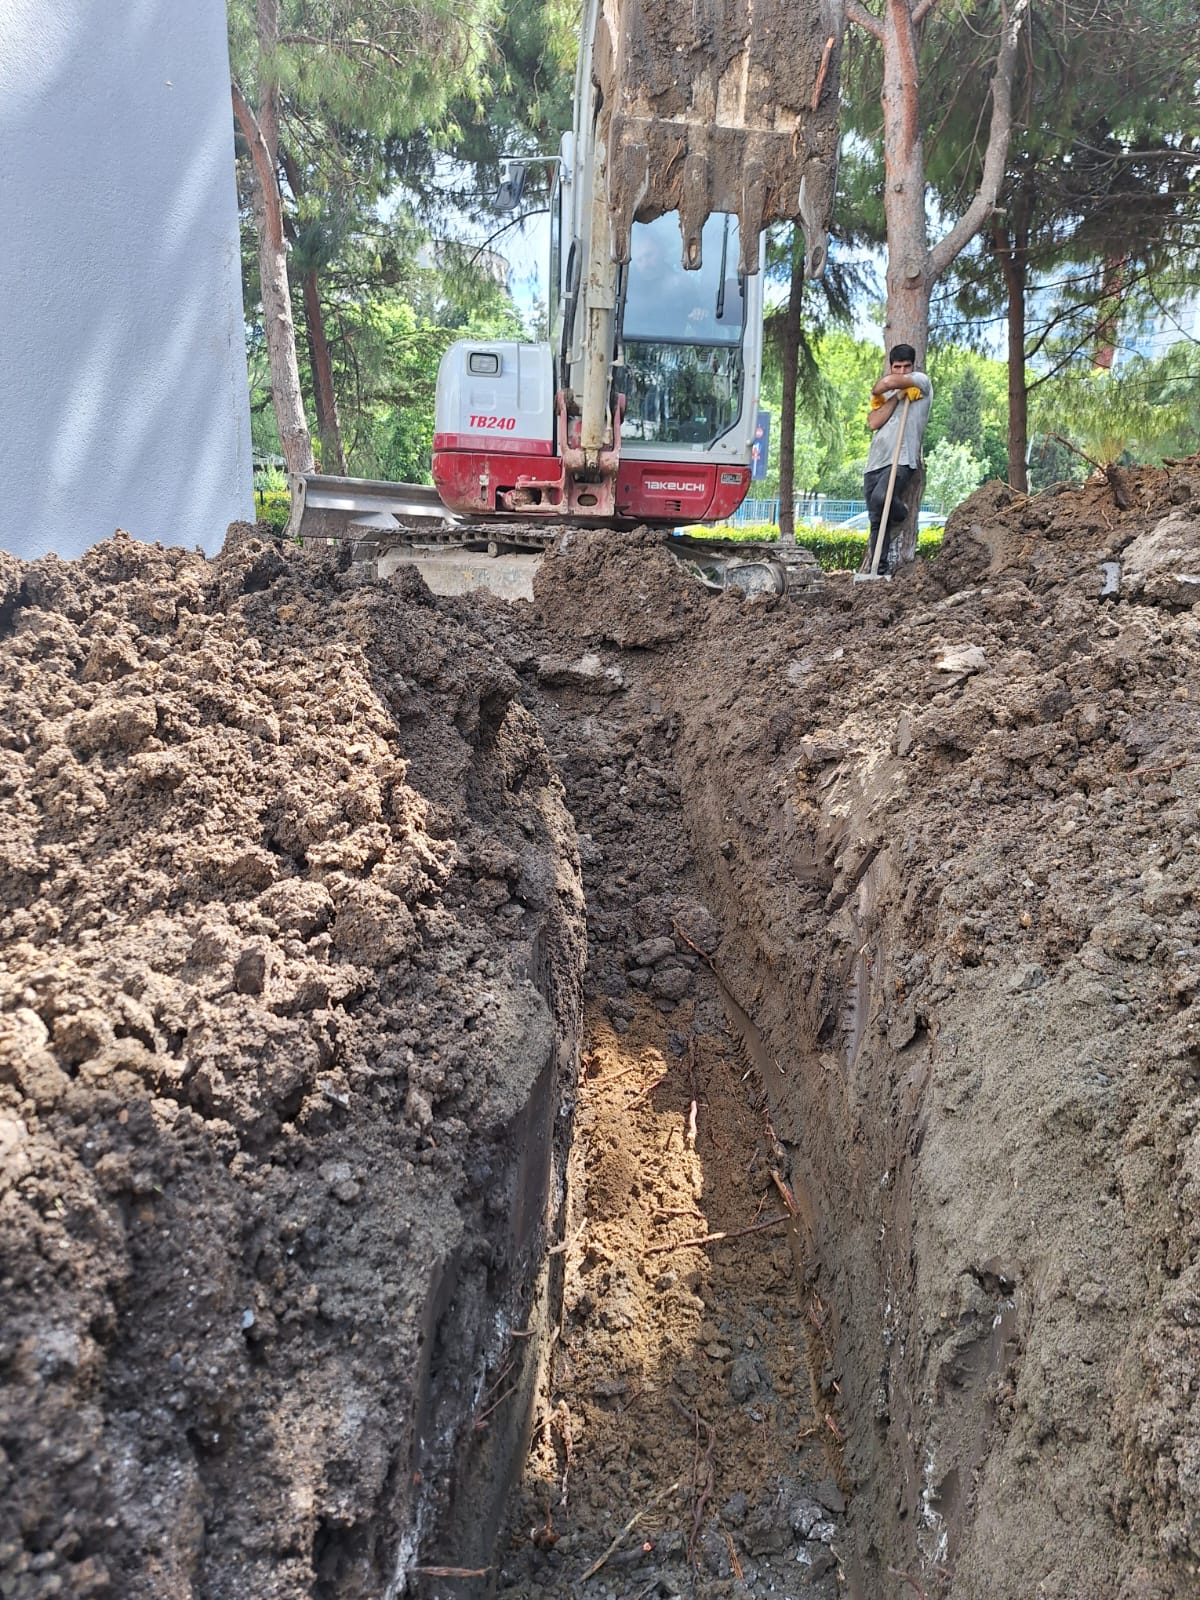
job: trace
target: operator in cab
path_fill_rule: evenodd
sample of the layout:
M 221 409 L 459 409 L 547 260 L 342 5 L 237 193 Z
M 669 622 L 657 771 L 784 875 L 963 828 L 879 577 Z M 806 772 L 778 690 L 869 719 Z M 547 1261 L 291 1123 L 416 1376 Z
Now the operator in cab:
M 904 496 L 918 466 L 933 393 L 929 377 L 916 369 L 916 352 L 910 344 L 896 344 L 889 352 L 887 370 L 872 388 L 867 423 L 872 435 L 864 478 L 864 493 L 871 528 L 865 570 L 870 570 L 878 537 L 884 539 L 877 570 L 882 575 L 892 571 L 890 529 L 904 525 L 910 511 Z M 880 529 L 887 489 L 894 468 L 895 478 L 887 528 Z

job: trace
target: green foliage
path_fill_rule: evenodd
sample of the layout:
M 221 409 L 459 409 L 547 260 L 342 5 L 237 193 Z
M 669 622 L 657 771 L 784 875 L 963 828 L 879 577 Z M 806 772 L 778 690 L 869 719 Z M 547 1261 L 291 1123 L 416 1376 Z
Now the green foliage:
M 841 493 L 830 485 L 846 464 L 865 461 L 869 440 L 869 431 L 866 424 L 868 400 L 871 388 L 883 370 L 883 352 L 879 347 L 841 330 L 833 330 L 822 335 L 816 342 L 816 361 L 832 395 L 832 423 L 829 443 L 819 463 L 818 480 L 820 488 L 828 493 Z M 857 486 L 848 497 L 860 497 L 862 492 L 862 473 L 859 469 Z
M 849 327 L 854 298 L 866 290 L 866 269 L 836 254 L 828 260 L 823 276 L 815 282 L 799 276 L 804 262 L 804 239 L 798 227 L 790 224 L 767 231 L 766 278 L 787 284 L 788 299 L 764 315 L 764 361 L 761 404 L 769 406 L 773 421 L 771 463 L 764 487 L 773 496 L 780 495 L 783 419 L 793 399 L 792 471 L 787 493 L 804 493 L 818 486 L 825 459 L 843 448 L 838 396 L 817 358 L 817 343 L 828 329 Z M 785 385 L 794 382 L 795 396 L 784 395 Z
M 939 308 L 944 324 L 961 315 L 967 323 L 960 337 L 997 325 L 1011 300 L 1024 324 L 1024 385 L 1030 391 L 1073 363 L 1089 363 L 1101 347 L 1117 345 L 1140 318 L 1193 293 L 1200 279 L 1200 188 L 1195 181 L 1200 143 L 1196 130 L 1195 87 L 1200 68 L 1200 38 L 1194 0 L 1115 0 L 1108 6 L 1065 0 L 1059 6 L 1031 6 L 1019 60 L 1014 134 L 987 245 L 960 255 Z M 931 160 L 929 170 L 941 209 L 952 208 L 970 161 L 967 152 L 982 108 L 983 82 L 948 55 L 926 82 L 947 138 L 945 150 Z
M 821 491 L 831 498 L 839 500 L 863 500 L 866 454 L 858 458 L 843 462 L 828 471 L 822 478 L 820 484 Z
M 857 570 L 861 565 L 868 546 L 868 534 L 864 531 L 844 531 L 834 526 L 798 525 L 794 543 L 812 552 L 823 571 Z M 748 524 L 743 526 L 725 525 L 710 527 L 698 525 L 684 529 L 689 537 L 727 542 L 771 542 L 779 539 L 779 526 L 772 524 Z M 918 555 L 932 560 L 940 550 L 944 533 L 943 528 L 930 528 L 919 534 Z
M 270 384 L 264 354 L 255 360 L 256 352 L 251 350 L 248 361 L 250 397 L 251 439 L 253 453 L 257 455 L 281 455 L 281 444 L 277 420 L 271 401 Z
M 1141 384 L 1148 400 L 1162 411 L 1171 426 L 1159 445 L 1164 453 L 1186 455 L 1194 452 L 1200 439 L 1200 347 L 1193 340 L 1182 340 L 1159 359 L 1136 364 L 1133 368 L 1122 368 L 1119 375 L 1123 382 Z
M 952 390 L 946 420 L 944 437 L 948 442 L 966 444 L 974 455 L 981 453 L 983 442 L 983 388 L 976 367 L 968 366 Z
M 981 454 L 984 433 L 991 423 L 1004 435 L 1007 417 L 1007 373 L 1004 363 L 982 355 L 962 342 L 937 341 L 931 347 L 926 364 L 935 390 L 925 437 L 926 454 L 944 437 L 959 443 L 965 435 L 975 454 Z
M 926 475 L 925 496 L 944 510 L 949 511 L 970 495 L 983 479 L 984 469 L 982 462 L 975 456 L 968 444 L 943 438 L 926 456 Z
M 861 565 L 868 549 L 869 536 L 866 531 L 842 531 L 835 527 L 805 527 L 797 529 L 796 543 L 814 553 L 822 570 L 827 571 L 857 570 Z M 931 528 L 922 532 L 918 539 L 918 556 L 932 560 L 940 550 L 944 532 L 943 528 Z
M 279 0 L 277 40 L 262 37 L 255 0 L 228 0 L 231 66 L 244 91 L 257 98 L 268 84 L 277 83 L 281 92 L 285 137 L 298 131 L 290 125 L 299 117 L 322 141 L 339 140 L 346 154 L 355 134 L 400 135 L 431 126 L 452 133 L 447 113 L 453 100 L 476 85 L 485 56 L 493 8 L 491 0 L 404 0 Z
M 254 474 L 254 485 L 256 494 L 288 493 L 288 480 L 286 470 L 273 466 L 256 467 Z
M 1151 461 L 1196 423 L 1197 406 L 1194 388 L 1174 388 L 1155 363 L 1136 363 L 1118 374 L 1102 371 L 1060 378 L 1038 390 L 1036 416 L 1043 431 L 1061 435 L 1099 467 L 1130 461 Z
M 1009 481 L 1009 455 L 1006 422 L 997 419 L 985 421 L 982 432 L 982 441 L 979 457 L 983 466 L 983 480 Z
M 1007 379 L 1005 365 L 959 344 L 940 344 L 931 349 L 927 362 L 935 391 L 925 437 L 926 460 L 943 440 L 962 443 L 954 435 L 970 434 L 971 454 L 981 463 L 981 477 L 1007 478 Z M 867 400 L 871 387 L 883 369 L 883 352 L 873 344 L 836 329 L 823 335 L 815 344 L 816 361 L 834 399 L 835 419 L 831 442 L 820 457 L 813 485 L 834 498 L 861 498 L 869 434 L 866 424 Z
M 347 459 L 352 474 L 403 482 L 429 482 L 430 478 L 437 368 L 443 352 L 457 338 L 473 335 L 492 338 L 522 338 L 523 330 L 518 313 L 496 285 L 470 310 L 436 292 L 444 282 L 440 274 L 430 273 L 416 305 L 398 296 L 378 300 L 360 308 L 356 345 L 359 355 L 360 404 Z
M 579 0 L 506 0 L 493 24 L 477 103 L 458 107 L 463 132 L 457 151 L 462 160 L 491 175 L 501 154 L 553 150 L 560 133 L 572 124 L 572 95 L 579 40 Z M 532 169 L 529 175 L 535 182 L 545 176 Z
M 286 526 L 290 513 L 290 496 L 286 488 L 259 489 L 256 484 L 255 495 L 255 510 L 256 520 L 267 524 L 275 531 L 282 532 Z
M 519 334 L 516 310 L 502 311 L 496 256 L 426 242 L 448 213 L 481 211 L 499 150 L 548 146 L 568 123 L 577 39 L 575 0 L 333 0 L 279 0 L 277 37 L 269 37 L 270 12 L 251 0 L 229 0 L 230 53 L 234 77 L 257 108 L 272 85 L 278 89 L 281 194 L 292 284 L 301 382 L 315 422 L 312 329 L 308 325 L 314 283 L 328 345 L 348 471 L 383 470 L 410 478 L 427 475 L 437 357 L 457 331 L 466 331 L 480 315 Z M 248 328 L 254 444 L 263 453 L 279 450 L 260 324 Z M 252 235 L 246 146 L 238 139 L 243 199 L 245 302 L 252 317 L 259 298 L 257 251 Z M 392 326 L 401 305 L 416 315 L 411 327 Z M 331 418 L 322 418 L 322 432 L 337 446 Z M 298 292 L 307 276 L 309 298 Z
M 1056 483 L 1082 482 L 1088 472 L 1088 466 L 1080 457 L 1051 434 L 1035 434 L 1031 442 L 1028 472 L 1030 492 L 1037 493 Z

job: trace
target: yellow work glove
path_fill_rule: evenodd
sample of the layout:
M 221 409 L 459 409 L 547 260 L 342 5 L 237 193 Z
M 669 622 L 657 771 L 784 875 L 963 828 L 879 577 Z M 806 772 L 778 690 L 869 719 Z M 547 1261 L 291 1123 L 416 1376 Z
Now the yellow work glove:
M 874 411 L 903 396 L 910 401 L 919 400 L 922 396 L 922 391 L 917 385 L 910 385 L 905 390 L 894 391 L 890 394 L 881 396 L 872 393 L 869 404 L 869 410 Z

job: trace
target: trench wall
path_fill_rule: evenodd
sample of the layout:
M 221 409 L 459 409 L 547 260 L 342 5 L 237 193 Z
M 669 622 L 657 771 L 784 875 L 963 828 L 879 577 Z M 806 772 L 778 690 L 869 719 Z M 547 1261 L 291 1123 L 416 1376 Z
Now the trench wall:
M 1143 1588 L 1168 1542 L 1121 1465 L 1122 1429 L 1146 1430 L 1156 1394 L 1139 1365 L 1154 1248 L 1125 1201 L 1135 1180 L 1148 1196 L 1162 1186 L 1147 1155 L 1121 1159 L 1116 1132 L 1134 1121 L 1141 1069 L 1116 1021 L 1128 979 L 1089 946 L 1052 978 L 1018 951 L 983 958 L 962 931 L 939 940 L 933 913 L 955 906 L 979 932 L 988 904 L 978 885 L 944 893 L 937 862 L 917 860 L 903 823 L 909 781 L 902 758 L 884 742 L 872 749 L 794 750 L 787 780 L 730 795 L 729 767 L 692 762 L 684 786 L 711 903 L 724 922 L 719 967 L 777 1063 L 770 1108 L 807 1230 L 803 1302 L 819 1323 L 816 1384 L 831 1423 L 831 1454 L 851 1500 L 845 1568 L 854 1596 L 890 1594 L 900 1572 L 955 1600 L 1018 1600 L 1035 1580 L 1059 1600 L 1190 1592 L 1184 1566 L 1163 1566 L 1163 1589 Z

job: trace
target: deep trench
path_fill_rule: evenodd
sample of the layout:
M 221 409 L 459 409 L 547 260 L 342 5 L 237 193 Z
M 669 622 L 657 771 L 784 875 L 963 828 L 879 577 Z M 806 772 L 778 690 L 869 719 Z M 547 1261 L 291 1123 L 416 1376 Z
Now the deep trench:
M 803 606 L 718 599 L 701 608 L 640 544 L 617 556 L 579 538 L 510 651 L 575 823 L 587 910 L 586 1004 L 568 1205 L 553 1246 L 563 1271 L 562 1317 L 552 1306 L 527 1459 L 480 1589 L 524 1597 L 783 1594 L 955 1597 L 1152 1600 L 1193 1592 L 1195 1566 L 1178 1567 L 1163 1506 L 1183 1506 L 1153 1438 L 1182 1439 L 1181 1399 L 1162 1374 L 1188 1335 L 1163 1327 L 1155 1250 L 1179 1270 L 1177 1157 L 1195 1109 L 1161 1070 L 1161 1030 L 1175 1027 L 1172 1060 L 1189 1059 L 1186 985 L 1169 995 L 1128 929 L 1146 929 L 1162 869 L 1130 858 L 1131 841 L 1194 838 L 1188 794 L 1135 781 L 1173 775 L 1187 758 L 1161 707 L 1195 700 L 1164 650 L 1162 682 L 1138 680 L 1109 735 L 1093 740 L 1098 682 L 1131 682 L 1126 618 L 1096 621 L 1090 579 L 979 582 L 976 545 L 897 596 L 836 594 Z M 989 680 L 951 667 L 949 642 L 982 640 L 1000 666 Z M 1131 612 L 1137 637 L 1162 625 Z
M 566 1212 L 551 1262 L 553 1285 L 529 1430 L 529 1453 L 513 1484 L 509 1513 L 483 1590 L 524 1597 L 718 1595 L 872 1596 L 886 1592 L 871 1518 L 865 1536 L 852 1515 L 855 1490 L 936 1528 L 937 1513 L 921 1506 L 919 1482 L 898 1490 L 856 1480 L 864 1464 L 846 1462 L 847 1399 L 872 1389 L 879 1377 L 847 1371 L 844 1309 L 834 1303 L 820 1253 L 837 1249 L 822 1218 L 834 1210 L 804 1145 L 841 1142 L 797 1118 L 794 1088 L 807 1072 L 827 1077 L 819 1041 L 797 1034 L 781 1056 L 763 1032 L 721 962 L 736 908 L 693 842 L 696 823 L 674 755 L 681 728 L 650 675 L 625 661 L 622 694 L 599 703 L 590 692 L 540 689 L 538 714 L 580 835 L 589 931 L 587 994 Z M 849 1060 L 862 1042 L 856 1003 L 861 972 L 851 969 L 841 1007 Z M 785 971 L 766 978 L 768 1007 L 797 979 Z M 885 1322 L 880 1303 L 865 1319 Z
M 11 1299 L 24 1332 L 0 1365 L 12 1439 L 37 1441 L 0 1501 L 26 1519 L 20 1540 L 0 1539 L 1 1590 L 35 1600 L 85 1578 L 126 1594 L 480 1597 L 858 1593 L 882 1600 L 1183 1600 L 1197 1591 L 1196 1376 L 1200 1368 L 1200 1075 L 1194 562 L 1163 603 L 1096 600 L 1095 554 L 1130 538 L 1086 492 L 988 524 L 989 491 L 957 545 L 893 590 L 817 594 L 798 604 L 693 593 L 649 542 L 573 538 L 533 607 L 438 603 L 414 580 L 392 596 L 292 567 L 245 530 L 218 565 L 114 539 L 69 581 L 54 560 L 25 580 L 34 616 L 13 662 L 12 754 L 75 739 L 92 764 L 91 737 L 170 732 L 171 766 L 105 754 L 108 806 L 89 827 L 58 797 L 59 757 L 8 761 L 22 803 L 69 865 L 15 910 L 9 1009 L 4 1148 L 36 1131 L 41 1170 L 24 1174 Z M 141 665 L 105 609 L 128 583 L 131 620 L 167 579 L 206 599 L 177 646 L 138 620 Z M 379 913 L 328 924 L 350 891 L 378 847 L 396 876 Z M 195 776 L 175 830 L 171 782 L 146 796 L 132 771 Z M 298 786 L 260 848 L 262 782 Z M 341 829 L 384 811 L 363 753 L 389 771 L 396 822 Z M 163 899 L 174 881 L 202 888 L 194 946 L 189 924 Z M 289 815 L 294 882 L 277 900 L 278 822 Z M 269 706 L 285 708 L 296 740 L 258 750 Z M 88 1018 L 118 1004 L 131 1026 L 108 1048 Z M 1200 504 L 1200 484 L 1146 475 L 1175 505 Z M 1143 519 L 1149 544 L 1180 530 L 1161 498 Z M 88 1365 L 63 1355 L 58 1320 L 90 1338 Z M 111 649 L 112 682 L 78 683 L 81 662 Z M 226 673 L 238 689 L 208 700 L 195 661 Z M 334 852 L 321 863 L 297 824 L 311 814 Z M 70 1517 L 84 1533 L 50 1550 L 50 1521 Z M 402 896 L 430 920 L 399 938 Z M 304 1060 L 310 1094 L 270 1069 Z M 130 974 L 154 1011 L 125 1009 Z M 192 820 L 216 830 L 193 851 Z

